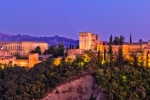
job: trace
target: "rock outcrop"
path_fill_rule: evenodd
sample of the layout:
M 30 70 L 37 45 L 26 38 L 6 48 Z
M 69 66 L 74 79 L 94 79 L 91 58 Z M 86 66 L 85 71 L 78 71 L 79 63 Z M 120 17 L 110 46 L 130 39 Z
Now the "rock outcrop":
M 104 94 L 99 90 L 98 86 L 95 82 L 94 77 L 90 75 L 86 75 L 86 76 L 81 77 L 78 79 L 76 79 L 72 81 L 65 83 L 57 87 L 50 93 L 45 96 L 42 100 L 90 100 L 90 98 L 95 98 L 97 100 L 103 100 Z

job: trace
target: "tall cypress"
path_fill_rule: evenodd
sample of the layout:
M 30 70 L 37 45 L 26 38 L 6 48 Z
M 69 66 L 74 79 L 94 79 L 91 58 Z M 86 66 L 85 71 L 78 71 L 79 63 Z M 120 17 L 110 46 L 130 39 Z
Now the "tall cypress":
M 112 40 L 113 42 L 112 38 L 112 34 L 111 33 L 109 44 L 109 50 L 110 62 L 110 68 L 112 69 L 114 66 L 113 62 L 113 58 L 112 45 Z
M 130 43 L 132 43 L 132 37 L 130 32 Z
M 98 50 L 98 55 L 97 56 L 99 60 L 100 58 L 100 50 Z
M 148 67 L 148 62 L 149 58 L 148 60 L 149 51 L 147 51 L 146 60 L 147 69 L 149 66 Z
M 136 55 L 134 53 L 133 57 L 134 61 L 133 63 L 134 67 L 137 67 L 138 65 L 138 59 Z
M 104 62 L 106 59 L 106 50 L 104 46 Z
M 124 62 L 123 53 L 123 49 L 121 44 L 119 47 L 118 56 L 117 60 L 119 68 L 122 69 Z
M 113 42 L 112 38 L 113 40 L 112 34 L 111 34 L 109 42 L 110 42 L 110 45 L 112 45 L 112 40 Z

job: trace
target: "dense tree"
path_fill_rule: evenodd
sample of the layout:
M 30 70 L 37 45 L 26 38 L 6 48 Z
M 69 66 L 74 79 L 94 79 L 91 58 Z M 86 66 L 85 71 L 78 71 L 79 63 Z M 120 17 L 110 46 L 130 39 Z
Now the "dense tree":
M 58 56 L 63 56 L 64 54 L 64 44 L 62 43 L 58 45 L 58 49 L 57 52 Z
M 37 53 L 41 55 L 42 53 L 41 54 L 41 49 L 38 45 L 35 49 L 36 50 L 31 51 L 31 53 Z
M 97 57 L 92 50 L 88 50 L 84 52 L 88 55 L 89 59 L 90 57 L 90 62 L 88 63 L 92 64 L 96 64 L 94 65 L 98 64 L 98 58 Z
M 148 60 L 149 56 L 148 58 L 149 52 L 150 51 L 147 51 L 146 58 L 146 65 L 148 69 L 149 65 L 148 67 L 148 62 L 149 58 Z
M 139 42 L 142 43 L 144 41 L 141 39 L 139 39 Z
M 119 37 L 115 36 L 114 38 L 114 42 L 112 42 L 116 45 L 119 45 L 120 41 Z
M 65 44 L 61 43 L 57 46 L 59 47 L 57 47 L 53 45 L 49 47 L 50 48 L 43 53 L 45 54 L 52 54 L 54 56 L 52 57 L 64 56 L 64 45 Z
M 118 66 L 121 70 L 123 68 L 124 60 L 123 53 L 123 49 L 121 44 L 119 47 L 118 53 L 117 64 L 118 62 Z
M 121 35 L 120 36 L 120 45 L 124 44 L 125 37 Z
M 136 53 L 134 53 L 131 55 L 133 58 L 133 65 L 134 67 L 138 67 L 138 58 Z
M 115 66 L 113 70 L 111 70 L 104 68 L 98 69 L 95 74 L 95 77 L 98 84 L 101 90 L 106 93 L 106 98 L 109 100 L 123 100 L 127 99 L 134 100 L 148 100 L 150 98 L 149 89 L 150 87 L 148 82 L 150 82 L 150 80 L 145 77 L 150 75 L 149 70 L 150 72 L 150 69 L 148 69 L 141 67 L 137 67 L 126 65 L 124 68 L 124 70 L 120 70 L 120 69 L 116 67 Z
M 47 51 L 47 54 L 51 54 L 56 57 L 57 57 L 57 47 L 54 45 L 52 45 L 52 47 L 51 45 Z
M 98 50 L 97 55 L 98 59 L 100 59 L 101 54 L 100 56 L 100 50 Z
M 38 45 L 35 49 L 35 53 L 37 53 L 41 55 L 41 49 Z

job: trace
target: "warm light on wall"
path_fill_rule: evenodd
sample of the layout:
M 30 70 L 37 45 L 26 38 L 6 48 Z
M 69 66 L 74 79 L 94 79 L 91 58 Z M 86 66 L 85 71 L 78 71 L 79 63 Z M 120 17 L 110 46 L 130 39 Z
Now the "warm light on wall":
M 60 64 L 61 60 L 60 58 L 56 58 L 54 61 L 54 65 L 58 66 Z
M 27 64 L 24 62 L 20 62 L 21 67 L 22 66 L 25 66 Z

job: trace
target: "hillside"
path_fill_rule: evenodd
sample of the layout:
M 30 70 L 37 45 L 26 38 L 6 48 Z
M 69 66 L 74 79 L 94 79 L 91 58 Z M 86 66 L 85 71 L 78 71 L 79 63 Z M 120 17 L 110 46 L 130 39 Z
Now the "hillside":
M 91 98 L 95 98 L 97 100 L 102 100 L 104 99 L 103 96 L 104 95 L 100 90 L 98 87 L 98 86 L 95 81 L 93 76 L 89 75 L 85 75 L 87 76 L 83 76 L 76 79 L 72 81 L 68 82 L 56 87 L 53 91 L 49 93 L 42 99 L 40 100 L 91 100 Z
M 66 47 L 70 45 L 71 44 L 72 44 L 76 47 L 78 45 L 79 41 L 77 40 L 69 39 L 71 38 L 61 37 L 56 35 L 52 37 L 40 37 L 25 35 L 19 35 L 21 34 L 16 35 L 12 35 L 1 33 L 0 34 L 0 41 L 8 42 L 13 41 L 35 41 L 42 42 L 46 42 L 50 45 L 57 45 L 62 42 L 63 42 Z

